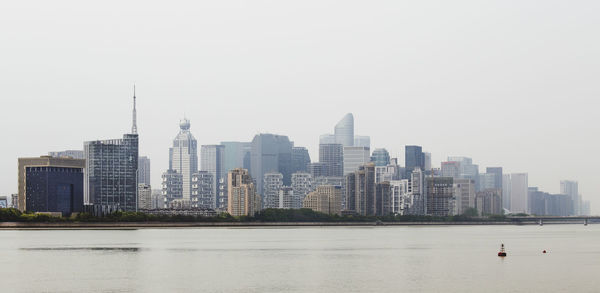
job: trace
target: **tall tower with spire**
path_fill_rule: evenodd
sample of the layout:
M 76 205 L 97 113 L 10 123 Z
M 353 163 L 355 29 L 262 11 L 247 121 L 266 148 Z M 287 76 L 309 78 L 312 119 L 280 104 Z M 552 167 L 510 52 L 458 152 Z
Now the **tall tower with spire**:
M 134 83 L 133 99 L 133 103 L 132 122 L 132 128 L 131 133 L 133 134 L 137 134 L 137 119 L 136 104 L 135 85 Z

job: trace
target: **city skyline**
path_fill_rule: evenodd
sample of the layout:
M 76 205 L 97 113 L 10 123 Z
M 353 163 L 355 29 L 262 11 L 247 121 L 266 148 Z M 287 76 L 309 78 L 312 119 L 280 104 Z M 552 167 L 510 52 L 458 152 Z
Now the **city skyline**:
M 598 134 L 600 122 L 594 111 L 600 89 L 595 80 L 599 45 L 591 36 L 598 20 L 591 14 L 594 8 L 546 3 L 543 14 L 536 3 L 522 3 L 517 12 L 512 4 L 499 2 L 474 14 L 469 3 L 438 3 L 440 10 L 421 4 L 388 4 L 386 10 L 347 2 L 341 15 L 335 5 L 313 10 L 310 5 L 293 7 L 297 13 L 280 13 L 290 7 L 280 2 L 268 10 L 261 1 L 242 9 L 219 3 L 198 5 L 182 11 L 174 7 L 126 3 L 117 8 L 77 6 L 86 17 L 71 15 L 56 19 L 43 11 L 57 9 L 49 3 L 42 3 L 33 11 L 23 3 L 10 4 L 21 13 L 0 12 L 3 27 L 22 24 L 15 33 L 1 33 L 6 42 L 0 50 L 7 59 L 0 74 L 0 94 L 5 102 L 0 113 L 3 137 L 9 139 L 0 157 L 0 196 L 15 194 L 17 157 L 35 157 L 51 151 L 82 149 L 83 141 L 113 138 L 131 130 L 131 85 L 136 84 L 138 127 L 141 154 L 152 159 L 152 186 L 157 186 L 161 171 L 167 169 L 167 150 L 184 114 L 191 120 L 199 145 L 217 144 L 223 141 L 250 141 L 255 134 L 268 132 L 287 136 L 298 146 L 307 147 L 314 162 L 318 155 L 318 139 L 321 134 L 332 133 L 334 125 L 348 112 L 354 114 L 355 134 L 371 136 L 371 150 L 384 147 L 403 164 L 403 145 L 419 145 L 432 154 L 432 166 L 437 166 L 449 156 L 468 156 L 482 167 L 502 165 L 505 173 L 529 173 L 528 183 L 550 193 L 559 193 L 561 180 L 578 180 L 581 194 L 592 202 L 594 212 L 598 213 L 600 186 L 594 171 L 600 163 Z M 107 16 L 115 26 L 104 27 Z M 332 23 L 330 15 L 340 16 Z

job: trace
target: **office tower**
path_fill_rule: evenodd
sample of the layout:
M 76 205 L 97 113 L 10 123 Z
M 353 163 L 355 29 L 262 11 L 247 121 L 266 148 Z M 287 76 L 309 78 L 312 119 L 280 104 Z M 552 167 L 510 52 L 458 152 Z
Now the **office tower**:
M 481 190 L 492 189 L 497 189 L 496 186 L 497 186 L 496 182 L 497 178 L 497 174 L 489 173 L 480 173 L 479 176 L 479 185 L 478 187 L 481 192 Z M 498 189 L 501 190 L 501 188 Z
M 173 141 L 173 145 L 169 150 L 169 169 L 176 171 L 181 174 L 183 182 L 182 199 L 190 201 L 191 195 L 191 176 L 198 171 L 197 141 L 191 133 L 190 130 L 190 121 L 184 118 L 179 125 L 181 129 Z
M 453 214 L 454 210 L 453 206 L 454 194 L 453 177 L 425 177 L 426 198 L 425 202 L 426 206 L 426 214 L 433 216 L 448 216 Z
M 408 214 L 408 210 L 412 204 L 410 196 L 408 191 L 409 189 L 409 179 L 403 179 L 401 180 L 395 180 L 389 181 L 391 194 L 390 195 L 391 199 L 392 213 L 396 215 L 404 215 Z
M 250 167 L 251 146 L 251 142 L 246 142 L 229 141 L 220 143 L 225 147 L 224 152 L 224 167 L 225 173 L 236 168 L 240 168 L 249 169 Z M 225 178 L 225 182 L 227 181 Z
M 510 175 L 510 211 L 513 213 L 529 213 L 528 200 L 528 173 L 514 173 Z
M 349 173 L 354 172 L 361 166 L 367 164 L 370 160 L 370 149 L 366 147 L 343 147 L 343 170 L 345 175 Z
M 263 186 L 264 174 L 270 172 L 280 172 L 283 176 L 283 184 L 287 186 L 291 185 L 292 163 L 292 159 L 291 155 L 292 151 L 293 143 L 289 141 L 288 137 L 286 136 L 270 134 L 260 134 L 255 136 L 252 142 L 251 159 L 251 176 L 256 180 L 258 193 L 262 195 L 264 191 Z
M 393 213 L 393 207 L 391 190 L 391 186 L 389 181 L 384 181 L 386 182 L 376 183 L 375 188 L 376 189 L 374 201 L 374 213 L 378 216 L 382 216 L 389 215 Z
M 511 185 L 510 174 L 503 174 L 502 181 L 502 205 L 504 210 L 509 211 L 510 211 L 510 203 L 511 195 L 510 197 Z
M 422 151 L 422 146 L 406 145 L 405 148 L 405 167 L 406 177 L 409 178 L 413 170 L 418 166 L 421 171 L 425 171 L 425 160 L 424 155 Z
M 171 202 L 178 200 L 183 200 L 183 175 L 175 170 L 170 169 L 162 174 L 162 181 L 161 185 L 165 208 L 170 206 Z
M 302 202 L 299 196 L 296 195 L 291 187 L 286 187 L 284 186 L 279 189 L 278 194 L 278 208 L 283 209 L 298 209 L 302 207 Z
M 410 195 L 410 205 L 408 209 L 408 214 L 413 215 L 423 215 L 427 214 L 427 198 L 425 192 L 424 172 L 417 166 L 410 174 L 410 179 L 408 188 L 408 192 Z
M 476 207 L 478 211 L 480 216 L 489 215 L 503 215 L 502 200 L 502 191 L 499 189 L 485 189 L 485 190 L 477 192 L 476 197 Z
M 11 207 L 15 209 L 19 209 L 19 205 L 18 194 L 11 194 Z
M 262 206 L 264 209 L 271 208 L 279 208 L 279 191 L 283 186 L 283 174 L 276 172 L 269 172 L 264 175 L 263 196 L 263 202 Z
M 345 175 L 344 180 L 345 187 L 344 190 L 345 190 L 343 196 L 344 206 L 346 211 L 351 211 L 356 212 L 356 182 L 357 176 L 356 178 L 356 173 L 350 173 Z
M 384 148 L 379 148 L 374 150 L 371 157 L 371 161 L 375 163 L 376 166 L 386 166 L 390 164 L 390 156 L 388 151 Z
M 140 156 L 138 159 L 138 183 L 141 184 L 151 185 L 151 166 L 150 159 L 146 156 Z
M 455 207 L 454 214 L 460 215 L 467 211 L 470 208 L 476 208 L 476 198 L 475 181 L 471 179 L 465 178 L 457 178 L 453 180 L 454 187 Z
M 309 163 L 307 170 L 310 175 L 314 178 L 322 177 L 327 175 L 327 164 L 319 162 Z
M 376 194 L 375 171 L 375 163 L 368 163 L 361 166 L 355 171 L 354 204 L 356 213 L 363 216 L 376 215 Z
M 223 178 L 225 178 L 227 173 L 224 166 L 224 158 L 225 146 L 221 145 L 201 145 L 201 151 L 200 170 L 209 172 L 212 176 L 213 181 L 212 186 L 213 189 L 212 192 L 214 199 L 215 204 L 218 200 L 219 196 L 225 197 L 225 194 L 219 194 L 219 185 Z M 211 208 L 215 208 L 215 205 L 212 205 L 211 204 Z
M 336 142 L 335 135 L 329 134 L 324 134 L 320 136 L 319 140 L 319 144 L 336 144 Z
M 489 174 L 493 174 L 494 178 L 494 184 L 493 189 L 497 189 L 502 190 L 503 188 L 502 179 L 503 181 L 503 168 L 501 167 L 487 167 L 486 169 L 486 173 Z
M 324 173 L 320 176 L 329 176 L 338 177 L 343 175 L 343 146 L 340 144 L 319 144 L 319 162 L 325 165 Z
M 304 199 L 302 205 L 303 208 L 307 208 L 317 212 L 325 213 L 331 215 L 335 214 L 340 215 L 341 213 L 341 202 L 342 192 L 339 186 L 324 185 L 317 187 L 315 191 L 309 193 Z
M 460 178 L 460 173 L 461 175 L 460 168 L 460 163 L 455 161 L 449 161 L 445 162 L 441 162 L 441 176 L 444 177 Z
M 574 215 L 580 215 L 580 202 L 581 200 L 579 196 L 578 186 L 578 182 L 576 181 L 566 180 L 562 180 L 560 183 L 560 193 L 568 195 L 573 203 L 572 205 L 573 209 L 573 211 L 569 214 Z
M 297 195 L 301 202 L 304 198 L 309 192 L 313 191 L 313 176 L 308 173 L 299 172 L 292 174 L 292 182 L 291 186 L 296 197 Z
M 238 168 L 233 170 L 229 171 L 228 176 L 228 213 L 233 216 L 254 216 L 261 208 L 261 198 L 256 192 L 254 182 L 247 170 Z
M 334 131 L 335 139 L 337 144 L 341 144 L 345 147 L 354 145 L 354 119 L 352 114 L 348 112 L 335 126 Z
M 355 136 L 354 140 L 354 144 L 353 146 L 357 147 L 361 147 L 370 148 L 370 137 L 368 136 Z
M 8 202 L 8 200 L 6 196 L 0 196 L 0 208 L 7 208 L 9 207 Z
M 66 216 L 73 212 L 82 212 L 84 203 L 83 199 L 84 193 L 84 169 L 86 165 L 86 161 L 82 159 L 75 159 L 67 157 L 62 157 L 58 158 L 47 156 L 43 156 L 38 158 L 18 158 L 18 206 L 21 211 L 36 212 L 59 212 Z
M 85 159 L 84 152 L 83 150 L 64 150 L 66 151 L 61 151 L 49 152 L 48 154 L 49 156 L 58 158 L 65 157 L 70 157 L 76 159 Z
M 214 187 L 215 182 L 213 173 L 206 171 L 199 171 L 196 173 L 192 174 L 191 186 L 192 190 L 191 199 L 191 208 L 215 209 L 217 201 L 215 192 Z
M 151 209 L 164 209 L 165 207 L 165 202 L 164 197 L 162 193 L 162 189 L 152 189 L 151 194 Z
M 459 174 L 458 178 L 466 178 L 474 180 L 475 182 L 476 189 L 478 189 L 479 183 L 479 166 L 472 163 L 472 158 L 456 156 L 454 157 L 448 157 L 449 162 L 459 162 Z
M 306 172 L 308 166 L 311 162 L 310 156 L 307 149 L 304 147 L 293 147 L 292 150 L 292 174 L 298 172 Z
M 546 192 L 541 191 L 536 187 L 529 187 L 528 189 L 529 205 L 530 213 L 534 215 L 543 216 L 569 216 L 572 209 L 572 204 L 571 200 L 569 196 L 564 194 L 550 194 Z
M 423 152 L 424 160 L 424 171 L 429 172 L 427 171 L 431 171 L 432 167 L 431 166 L 431 153 L 429 152 Z
M 152 208 L 152 193 L 151 186 L 143 183 L 138 185 L 138 209 L 145 210 L 153 209 Z

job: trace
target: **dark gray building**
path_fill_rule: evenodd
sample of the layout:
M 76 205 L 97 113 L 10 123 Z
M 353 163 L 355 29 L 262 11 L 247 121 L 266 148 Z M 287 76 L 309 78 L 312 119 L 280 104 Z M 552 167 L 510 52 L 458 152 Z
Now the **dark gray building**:
M 503 169 L 502 167 L 501 167 L 487 167 L 486 169 L 486 173 L 489 174 L 493 174 L 494 182 L 494 189 L 497 189 L 502 190 Z
M 251 160 L 251 164 L 250 173 L 252 178 L 256 181 L 257 187 L 257 191 L 261 196 L 263 193 L 264 174 L 271 172 L 280 172 L 283 176 L 283 185 L 291 186 L 292 162 L 292 151 L 293 143 L 289 140 L 287 136 L 270 134 L 257 134 L 252 141 Z
M 325 174 L 322 176 L 331 177 L 341 177 L 344 175 L 343 154 L 344 150 L 342 144 L 319 144 L 319 162 L 324 164 L 325 168 Z
M 293 173 L 302 172 L 307 172 L 308 168 L 308 164 L 312 163 L 311 162 L 310 156 L 308 150 L 304 147 L 293 147 L 292 150 L 292 175 Z
M 428 177 L 425 179 L 426 199 L 425 197 L 426 213 L 427 215 L 436 216 L 449 216 L 453 211 L 452 203 L 454 198 L 454 181 L 452 177 Z
M 405 148 L 405 178 L 409 178 L 413 170 L 418 166 L 421 170 L 425 170 L 425 159 L 424 154 L 422 151 L 422 146 L 408 145 Z
M 140 156 L 138 159 L 138 183 L 140 184 L 151 185 L 151 164 L 150 159 L 146 156 Z
M 250 142 L 226 141 L 228 142 L 220 142 L 225 147 L 224 152 L 224 168 L 226 173 L 232 170 L 237 168 L 241 168 L 249 170 L 251 163 L 251 153 L 252 143 Z

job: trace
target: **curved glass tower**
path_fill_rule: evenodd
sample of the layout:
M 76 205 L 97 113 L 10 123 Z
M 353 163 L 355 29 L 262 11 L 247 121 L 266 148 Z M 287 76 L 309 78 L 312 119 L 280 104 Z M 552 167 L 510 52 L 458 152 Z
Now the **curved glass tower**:
M 354 121 L 352 113 L 348 113 L 336 124 L 334 132 L 335 138 L 336 143 L 345 146 L 354 146 Z

